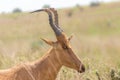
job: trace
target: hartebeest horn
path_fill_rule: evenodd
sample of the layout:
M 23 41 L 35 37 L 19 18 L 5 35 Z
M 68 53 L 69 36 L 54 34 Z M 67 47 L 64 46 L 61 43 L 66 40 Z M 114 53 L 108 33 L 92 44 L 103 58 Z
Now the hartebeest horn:
M 55 14 L 58 12 L 54 11 L 53 15 L 54 14 L 55 19 L 55 23 L 54 25 L 53 20 L 52 16 L 53 18 L 51 11 L 53 12 L 54 9 L 49 10 L 51 9 L 49 8 L 46 9 L 42 9 L 31 12 L 31 13 L 43 11 L 47 12 L 49 16 L 49 23 L 56 35 L 57 40 L 60 42 L 63 47 L 67 48 L 68 44 L 68 40 L 65 34 L 61 28 L 60 30 L 60 27 L 58 25 L 58 17 L 56 16 L 59 16 Z M 66 46 L 64 45 L 67 44 Z
M 31 13 L 43 11 L 47 12 L 49 16 L 49 23 L 54 32 L 55 32 L 56 36 L 57 36 L 61 35 L 63 31 L 58 27 L 56 27 L 58 26 L 53 23 L 53 19 L 52 16 L 53 18 L 51 11 L 48 9 L 39 9 L 41 10 L 37 10 L 32 12 Z
M 48 8 L 53 12 L 54 16 L 54 22 L 57 27 L 63 31 L 59 26 L 59 23 L 57 10 L 56 10 L 53 8 Z
M 51 8 L 49 9 L 53 12 L 54 16 L 54 20 L 56 20 L 54 22 L 57 27 L 59 27 L 58 15 L 57 11 L 53 8 Z

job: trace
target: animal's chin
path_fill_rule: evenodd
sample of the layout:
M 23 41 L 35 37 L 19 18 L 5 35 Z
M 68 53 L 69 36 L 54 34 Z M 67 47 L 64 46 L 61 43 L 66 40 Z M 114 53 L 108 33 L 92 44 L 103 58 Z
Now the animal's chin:
M 86 71 L 78 70 L 79 73 L 82 73 Z
M 85 68 L 83 64 L 78 71 L 80 73 L 81 73 L 85 72 Z

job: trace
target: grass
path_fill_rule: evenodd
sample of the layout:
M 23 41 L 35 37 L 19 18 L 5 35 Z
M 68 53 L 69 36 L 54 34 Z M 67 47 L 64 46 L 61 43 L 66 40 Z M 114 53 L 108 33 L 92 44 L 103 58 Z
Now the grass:
M 76 53 L 77 56 L 82 60 L 86 67 L 86 72 L 81 74 L 78 73 L 74 70 L 68 69 L 70 68 L 63 67 L 59 73 L 57 80 L 81 80 L 79 79 L 86 80 L 120 80 L 120 57 L 119 59 L 120 53 L 120 36 L 119 38 L 120 32 L 120 4 L 119 2 L 117 3 L 101 4 L 100 6 L 96 7 L 83 7 L 83 11 L 80 11 L 78 8 L 74 7 L 75 8 L 62 9 L 58 10 L 59 13 L 60 25 L 69 37 L 72 33 L 74 36 L 71 42 L 73 49 Z M 7 14 L 1 14 L 0 17 L 0 68 L 3 69 L 11 67 L 22 62 L 32 61 L 37 59 L 41 57 L 50 47 L 42 42 L 39 38 L 47 38 L 51 40 L 56 40 L 54 35 L 48 23 L 48 16 L 45 14 L 41 12 L 42 13 L 31 14 L 27 13 Z M 68 11 L 73 11 L 71 17 L 68 17 Z

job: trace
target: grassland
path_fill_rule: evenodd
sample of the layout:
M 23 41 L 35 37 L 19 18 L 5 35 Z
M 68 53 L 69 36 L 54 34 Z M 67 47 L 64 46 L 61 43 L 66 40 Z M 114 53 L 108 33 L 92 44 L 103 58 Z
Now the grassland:
M 60 22 L 61 26 L 69 37 L 72 33 L 74 36 L 71 42 L 73 49 L 76 53 L 77 56 L 82 60 L 86 67 L 86 72 L 81 74 L 80 74 L 73 70 L 63 67 L 59 74 L 57 78 L 57 80 L 81 80 L 79 79 L 86 80 L 120 80 L 120 3 L 111 3 L 107 4 L 101 4 L 100 6 L 94 7 L 83 7 L 82 11 L 78 8 L 77 7 L 65 9 L 60 9 L 58 10 Z M 41 57 L 50 47 L 42 42 L 39 38 L 46 38 L 52 40 L 56 40 L 54 35 L 48 23 L 48 18 L 47 14 L 41 13 L 32 14 L 26 13 L 17 13 L 15 14 L 1 14 L 0 17 L 0 69 L 10 68 L 11 67 L 17 64 L 21 63 L 35 60 Z M 72 16 L 68 16 L 68 12 L 72 12 Z

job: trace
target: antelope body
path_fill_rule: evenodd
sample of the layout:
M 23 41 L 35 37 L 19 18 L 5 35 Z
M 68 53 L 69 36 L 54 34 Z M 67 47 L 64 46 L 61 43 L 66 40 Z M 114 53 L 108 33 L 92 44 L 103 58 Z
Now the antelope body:
M 61 28 L 59 27 L 58 20 L 58 16 L 57 11 L 53 8 L 50 8 L 46 9 L 41 9 L 33 12 L 35 12 L 44 11 L 48 13 L 49 17 L 49 23 L 55 34 L 57 39 L 57 41 L 55 42 L 44 39 L 41 39 L 45 42 L 51 46 L 53 47 L 40 59 L 36 60 L 36 61 L 25 64 L 17 65 L 14 67 L 7 70 L 1 70 L 0 73 L 0 80 L 55 80 L 58 73 L 60 69 L 63 65 L 76 70 L 81 73 L 85 71 L 85 68 L 81 61 L 78 59 L 72 50 L 71 46 L 70 46 L 69 42 L 71 38 L 72 37 L 68 38 L 67 38 L 65 34 Z M 53 20 L 52 15 L 54 15 L 54 23 Z

